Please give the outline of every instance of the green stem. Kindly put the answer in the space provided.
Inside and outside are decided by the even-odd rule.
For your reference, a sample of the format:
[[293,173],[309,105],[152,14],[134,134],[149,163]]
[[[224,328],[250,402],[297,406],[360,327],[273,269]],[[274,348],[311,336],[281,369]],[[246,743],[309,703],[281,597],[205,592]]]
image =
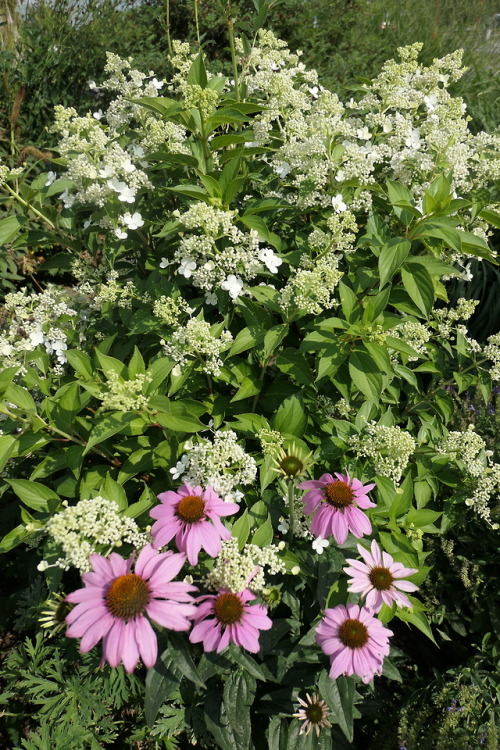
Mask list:
[[37,216],[49,225],[52,229],[56,229],[56,225],[49,219],[39,211],[26,201],[14,190],[6,183],[4,186],[11,194],[14,197],[25,207],[33,212]]
[[201,45],[200,38],[199,26],[198,5],[198,0],[194,0],[195,19],[196,29],[196,33],[198,46],[200,49]]
[[234,25],[232,15],[231,17],[230,8],[227,18],[228,31],[231,55],[234,82],[235,94],[236,101],[240,100],[239,88],[238,73],[235,45],[234,34]]
[[289,543],[292,544],[294,537],[295,513],[294,503],[295,499],[295,488],[293,479],[287,479],[287,495],[289,511]]
[[170,0],[166,0],[166,23],[165,28],[167,39],[168,50],[170,56],[173,56],[173,48],[171,36],[170,31]]

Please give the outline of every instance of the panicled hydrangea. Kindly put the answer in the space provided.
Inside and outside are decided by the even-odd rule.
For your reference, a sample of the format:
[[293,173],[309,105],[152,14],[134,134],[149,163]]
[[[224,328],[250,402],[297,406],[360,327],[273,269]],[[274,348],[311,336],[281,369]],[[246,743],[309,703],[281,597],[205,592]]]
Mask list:
[[165,354],[175,360],[179,373],[190,360],[202,359],[202,371],[208,374],[216,376],[220,374],[223,362],[220,357],[221,353],[229,348],[233,339],[232,334],[225,329],[218,335],[214,334],[213,329],[207,321],[196,319],[190,319],[186,324],[173,331],[168,341],[161,340]]
[[[100,310],[105,303],[114,303],[118,308],[131,309],[133,299],[139,297],[139,294],[132,281],[120,282],[118,271],[110,271],[107,276],[106,282],[98,284],[97,289],[89,282],[83,282],[79,287],[80,292],[88,297],[89,304],[96,310]],[[147,298],[144,294],[140,296],[144,302]]]
[[372,461],[375,473],[392,479],[395,483],[399,482],[410,458],[416,449],[416,442],[412,436],[397,425],[393,426],[380,425],[373,421],[368,423],[362,434],[352,438],[350,446],[358,457],[367,457]]
[[42,346],[55,360],[55,373],[61,373],[66,359],[65,352],[68,347],[68,337],[77,327],[79,320],[79,311],[73,306],[79,299],[77,295],[70,299],[64,289],[48,286],[43,292],[28,294],[26,289],[5,295],[5,309],[7,313],[7,319],[0,334],[0,361],[3,367],[17,366],[24,369],[26,354]]
[[143,395],[143,391],[146,385],[151,381],[151,377],[145,374],[138,373],[133,379],[125,380],[118,375],[115,371],[111,370],[107,376],[107,386],[108,390],[100,395],[101,405],[99,411],[139,411],[147,408],[149,400],[149,396]]
[[239,550],[237,538],[232,538],[222,542],[222,548],[216,559],[215,565],[206,578],[205,583],[208,588],[216,590],[221,588],[237,593],[247,588],[255,594],[261,593],[266,586],[264,567],[268,567],[269,574],[273,575],[286,572],[285,563],[278,557],[278,547],[272,544],[261,548],[253,544],[245,544],[242,550]]
[[487,345],[483,350],[484,354],[493,364],[490,370],[490,375],[493,381],[500,381],[500,332],[489,337]]
[[293,307],[302,310],[307,314],[320,315],[324,310],[331,309],[337,302],[335,295],[335,289],[343,275],[338,269],[338,257],[331,252],[313,263],[311,268],[295,270],[280,294],[280,305],[285,312]]
[[462,461],[467,472],[474,477],[479,477],[484,474],[486,467],[486,446],[485,442],[474,430],[473,425],[469,425],[467,431],[451,431],[443,442],[437,446],[438,452],[451,455],[455,459]]
[[[431,339],[432,333],[425,325],[417,321],[409,320],[400,323],[394,328],[389,331],[393,337],[402,339],[407,344],[413,348],[419,355],[425,356],[427,353],[426,344]],[[419,357],[412,355],[408,355],[408,361],[417,361]]]
[[496,463],[492,463],[487,470],[483,468],[482,474],[477,477],[477,482],[470,496],[465,500],[465,504],[473,509],[475,513],[495,530],[499,528],[499,523],[491,521],[491,507],[494,500],[496,502],[497,516],[499,511],[498,499],[500,491],[500,464]]
[[335,401],[329,397],[322,395],[316,397],[316,405],[322,416],[327,419],[334,419],[339,417],[346,418],[350,416],[352,410],[348,402],[343,397],[336,401]]
[[[57,561],[56,565],[66,570],[73,566],[83,572],[90,571],[89,555],[105,548],[106,552],[127,543],[139,550],[150,541],[149,534],[140,531],[136,523],[133,519],[121,514],[116,503],[99,496],[93,498],[81,500],[74,506],[69,506],[49,519],[46,526],[47,533],[53,542],[62,548],[63,555]],[[49,566],[43,560],[38,569],[44,570]]]
[[262,451],[264,455],[277,456],[280,452],[285,438],[280,432],[267,428],[263,428],[257,432],[256,438],[260,441]]
[[168,297],[163,295],[153,303],[153,314],[165,324],[171,326],[177,325],[181,316],[193,312],[193,310],[182,297]]
[[[461,298],[457,300],[456,308],[445,308],[433,309],[432,313],[437,323],[437,330],[439,335],[448,340],[454,335],[454,324],[459,320],[469,320],[473,314],[477,305],[479,304],[479,300],[469,300]],[[465,331],[467,330],[463,327]]]
[[257,471],[255,460],[245,452],[244,448],[238,444],[236,433],[231,430],[215,432],[213,442],[207,440],[197,444],[190,448],[187,454],[188,461],[182,456],[181,461],[186,465],[186,472],[181,480],[192,485],[211,486],[227,502],[239,501],[243,495],[237,490],[237,486],[250,484],[254,482]]
[[[209,294],[213,294],[220,288],[229,291],[232,299],[236,299],[243,290],[244,283],[253,280],[258,274],[271,273],[276,275],[283,260],[268,248],[260,248],[258,232],[251,229],[247,234],[235,225],[235,211],[225,211],[201,202],[194,204],[185,212],[174,211],[174,215],[189,232],[184,232],[174,253],[174,261],[179,264],[177,271],[181,275],[192,280],[193,285]],[[237,290],[234,283],[238,284]]]

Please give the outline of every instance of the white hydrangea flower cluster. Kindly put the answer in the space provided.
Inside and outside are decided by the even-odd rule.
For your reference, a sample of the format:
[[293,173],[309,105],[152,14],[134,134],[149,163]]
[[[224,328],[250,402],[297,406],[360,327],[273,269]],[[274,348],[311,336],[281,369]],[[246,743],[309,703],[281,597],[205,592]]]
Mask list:
[[139,159],[124,149],[115,139],[114,131],[107,133],[102,123],[90,114],[80,117],[74,108],[66,108],[58,104],[55,108],[55,122],[53,129],[62,135],[58,148],[62,157],[67,157],[67,169],[65,177],[73,182],[74,188],[66,189],[61,197],[66,208],[70,207],[74,204],[87,204],[103,207],[110,198],[116,198],[122,204],[133,204],[140,189],[152,186],[145,172],[137,166]]
[[263,428],[257,432],[256,437],[260,441],[263,454],[275,457],[279,454],[283,445],[285,439],[283,435],[278,431],[266,428]]
[[258,233],[251,229],[247,234],[235,225],[236,211],[225,211],[201,202],[194,204],[185,212],[174,211],[173,214],[190,233],[184,233],[174,254],[174,260],[179,264],[178,273],[191,280],[194,286],[204,291],[208,297],[212,295],[219,289],[224,289],[229,292],[231,298],[235,299],[244,292],[244,283],[253,280],[258,274],[269,273],[276,274],[283,260],[269,248],[261,248]]
[[[459,320],[469,320],[473,314],[477,305],[479,304],[479,300],[469,300],[462,298],[458,298],[455,308],[447,308],[433,309],[432,313],[437,323],[437,331],[442,337],[448,340],[453,336],[454,330],[454,324]],[[459,326],[456,330],[464,328],[463,326]]]
[[390,478],[397,484],[400,480],[410,458],[416,449],[416,442],[412,436],[397,425],[392,426],[380,425],[373,421],[367,424],[363,434],[353,437],[350,446],[355,452],[358,458],[365,457],[371,459],[376,474]]
[[186,301],[181,297],[168,297],[163,295],[153,303],[153,314],[166,325],[173,326],[177,325],[179,322],[179,318],[186,314],[191,314],[194,309],[190,307]]
[[[431,340],[432,332],[424,325],[420,322],[408,319],[398,325],[388,332],[395,338],[400,338],[411,347],[419,354],[424,356],[428,353],[425,345]],[[407,361],[417,361],[420,357],[409,355]]]
[[253,484],[257,473],[256,461],[237,442],[238,438],[235,432],[231,430],[225,431],[215,431],[213,442],[206,440],[191,447],[185,455],[180,458],[180,463],[184,465],[186,473],[182,478],[183,482],[204,487],[211,486],[227,502],[239,502],[244,495],[236,488],[240,485]]
[[68,347],[68,335],[77,328],[79,320],[79,312],[69,304],[77,301],[76,297],[70,299],[64,289],[49,285],[43,292],[28,294],[25,288],[18,292],[6,294],[5,309],[9,316],[0,335],[0,362],[2,367],[18,366],[24,371],[26,353],[34,351],[41,345],[55,360],[55,373],[62,373],[66,359],[65,352]]
[[490,375],[493,381],[500,381],[500,332],[489,337],[488,338],[488,342],[483,351],[484,355],[490,360],[492,361],[493,365],[490,369]]
[[495,530],[499,529],[500,525],[496,522],[492,522],[491,517],[491,505],[493,500],[496,500],[497,506],[500,492],[500,464],[493,462],[487,470],[483,470],[482,474],[478,476],[476,485],[472,492],[471,496],[465,500],[465,504],[470,507],[487,523]]
[[484,439],[474,431],[473,425],[469,425],[467,431],[450,431],[445,440],[437,446],[437,450],[441,453],[450,455],[454,458],[462,461],[467,472],[474,477],[480,477],[485,471],[487,465],[486,458],[491,453],[486,451],[486,445]]
[[215,590],[223,588],[238,594],[246,588],[257,594],[261,592],[266,587],[265,574],[266,566],[269,574],[274,575],[287,572],[285,565],[278,555],[278,547],[272,544],[261,548],[252,544],[245,544],[241,552],[238,547],[238,541],[235,537],[222,542],[221,550],[216,559],[214,567],[204,581],[208,588]]
[[202,371],[210,375],[219,376],[224,362],[220,357],[221,353],[230,347],[233,337],[229,331],[223,330],[218,336],[213,332],[221,326],[212,326],[206,321],[198,319],[191,319],[186,323],[176,328],[171,335],[168,342],[161,338],[160,342],[166,355],[172,357],[176,363],[176,372],[180,373],[188,361],[200,359],[202,363]]
[[249,96],[257,92],[260,96],[264,95],[266,106],[265,111],[254,120],[254,132],[257,146],[269,142],[272,123],[278,121],[282,122],[304,109],[309,110],[314,99],[318,97],[319,92],[317,72],[313,70],[308,71],[300,60],[301,53],[293,53],[288,50],[286,43],[279,39],[269,30],[260,29],[257,35],[257,40],[249,55],[247,55],[240,39],[236,43],[238,53],[244,61],[244,67],[240,81],[246,86]]
[[[57,560],[56,565],[66,570],[73,566],[84,572],[90,571],[89,555],[104,547],[109,551],[128,542],[137,550],[141,549],[150,541],[149,534],[141,532],[133,519],[120,514],[117,504],[100,496],[81,500],[74,506],[69,506],[55,515],[47,522],[46,529],[52,540],[62,547],[63,556]],[[47,563],[41,562],[39,569],[46,569]]]
[[107,386],[108,390],[100,395],[101,405],[98,411],[139,411],[147,408],[149,401],[149,397],[143,394],[144,387],[151,381],[151,377],[146,374],[137,374],[135,378],[130,380],[125,380],[118,375],[115,371],[111,370],[107,377]]
[[95,310],[100,310],[105,303],[114,303],[117,307],[122,308],[131,309],[133,298],[139,298],[143,301],[149,301],[148,294],[138,294],[137,290],[132,281],[128,281],[124,283],[119,283],[119,274],[115,271],[110,271],[107,275],[105,283],[100,283],[97,287],[97,293],[94,285],[89,282],[84,282],[80,284],[79,291],[87,297],[89,305]]
[[[445,171],[451,174],[453,191],[470,191],[496,178],[500,171],[500,137],[486,134],[470,135],[463,100],[451,97],[445,87],[463,75],[460,51],[435,61],[428,67],[421,66],[417,60],[422,44],[398,49],[401,61],[389,61],[358,103],[353,98],[345,108],[334,94],[317,87],[316,71],[306,71],[298,56],[290,53],[270,32],[259,32],[257,44],[248,58],[243,79],[250,93],[258,91],[266,103],[266,109],[254,117],[253,126],[257,145],[268,143],[274,123],[278,123],[283,145],[270,160],[270,166],[281,182],[281,197],[296,205],[332,207],[336,216],[351,210],[368,210],[371,204],[370,190],[365,190],[348,204],[339,189],[342,183],[353,181],[368,188],[386,178],[402,182],[412,190],[417,201],[433,179]],[[471,231],[482,230],[481,220],[475,218],[467,228]]]
[[339,257],[334,253],[327,253],[314,262],[304,258],[304,264],[310,267],[295,269],[280,293],[280,306],[285,312],[293,306],[302,310],[307,314],[319,315],[325,310],[330,309],[338,303],[335,293],[335,289],[343,275],[338,269]]
[[335,401],[329,397],[322,395],[318,395],[316,399],[316,406],[323,417],[327,419],[334,419],[339,417],[347,418],[350,416],[352,409],[347,400],[343,397],[336,401]]

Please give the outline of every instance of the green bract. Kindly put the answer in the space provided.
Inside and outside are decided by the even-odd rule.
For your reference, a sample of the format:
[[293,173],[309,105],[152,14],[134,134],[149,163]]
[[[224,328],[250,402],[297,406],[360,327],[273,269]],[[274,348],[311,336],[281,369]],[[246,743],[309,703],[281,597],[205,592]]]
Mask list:
[[[1,491],[7,506],[2,553],[24,542],[35,548],[51,594],[67,585],[62,572],[86,551],[108,555],[112,538],[126,555],[144,541],[157,495],[182,483],[213,487],[224,500],[240,503],[226,554],[235,560],[231,575],[206,555],[189,573],[200,588],[239,579],[257,566],[256,589],[275,625],[261,636],[261,652],[253,656],[233,645],[221,655],[205,654],[182,634],[171,633],[162,643],[163,655],[146,676],[145,720],[164,738],[183,732],[223,749],[330,747],[342,734],[352,742],[355,706],[368,691],[355,677],[328,678],[327,661],[315,642],[315,628],[324,609],[360,600],[346,591],[345,559],[357,554],[355,538],[313,547],[309,517],[304,517],[299,482],[338,472],[376,485],[370,496],[377,506],[368,511],[374,537],[397,562],[419,571],[410,579],[419,586],[427,576],[428,538],[475,514],[483,524],[497,527],[491,499],[500,488],[500,469],[474,430],[455,431],[452,421],[457,395],[477,386],[486,402],[499,369],[498,335],[485,346],[470,338],[466,326],[476,303],[447,304],[446,280],[467,276],[471,258],[494,259],[488,244],[489,228],[500,221],[493,183],[500,177],[499,136],[469,133],[464,105],[446,90],[463,72],[458,52],[424,67],[417,60],[420,45],[400,49],[401,61],[386,63],[381,74],[345,105],[270,32],[260,31],[255,45],[236,39],[237,80],[211,74],[209,62],[182,43],[175,44],[176,75],[166,83],[132,69],[130,63],[110,54],[102,89],[114,94],[106,110],[81,116],[71,109],[56,107],[54,131],[61,137],[49,173],[0,170],[3,192],[12,202],[12,215],[0,221],[0,238],[18,247],[43,248],[54,283],[38,292],[7,294],[4,327],[0,337],[2,434],[0,438]],[[318,692],[329,706],[332,725],[305,739],[292,715],[301,689]],[[70,507],[84,500],[106,512],[116,528],[99,538],[99,518],[77,527],[79,547],[67,555],[60,540]],[[413,610],[384,606],[378,618],[395,630],[395,645],[406,623],[435,640],[421,600],[411,596]],[[156,719],[161,705],[173,698],[171,721]],[[390,659],[383,674],[401,680]]]

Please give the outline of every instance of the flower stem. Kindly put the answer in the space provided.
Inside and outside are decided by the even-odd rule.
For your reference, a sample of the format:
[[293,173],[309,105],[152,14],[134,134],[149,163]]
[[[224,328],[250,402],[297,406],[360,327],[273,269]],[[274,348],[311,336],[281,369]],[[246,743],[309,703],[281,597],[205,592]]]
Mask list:
[[37,216],[49,225],[52,229],[56,229],[56,225],[48,218],[21,197],[18,192],[14,190],[7,184],[3,185],[11,194],[14,197],[26,208],[30,210]]
[[295,487],[293,479],[287,479],[287,495],[289,511],[289,540],[290,544],[293,543],[294,536],[295,514]]

